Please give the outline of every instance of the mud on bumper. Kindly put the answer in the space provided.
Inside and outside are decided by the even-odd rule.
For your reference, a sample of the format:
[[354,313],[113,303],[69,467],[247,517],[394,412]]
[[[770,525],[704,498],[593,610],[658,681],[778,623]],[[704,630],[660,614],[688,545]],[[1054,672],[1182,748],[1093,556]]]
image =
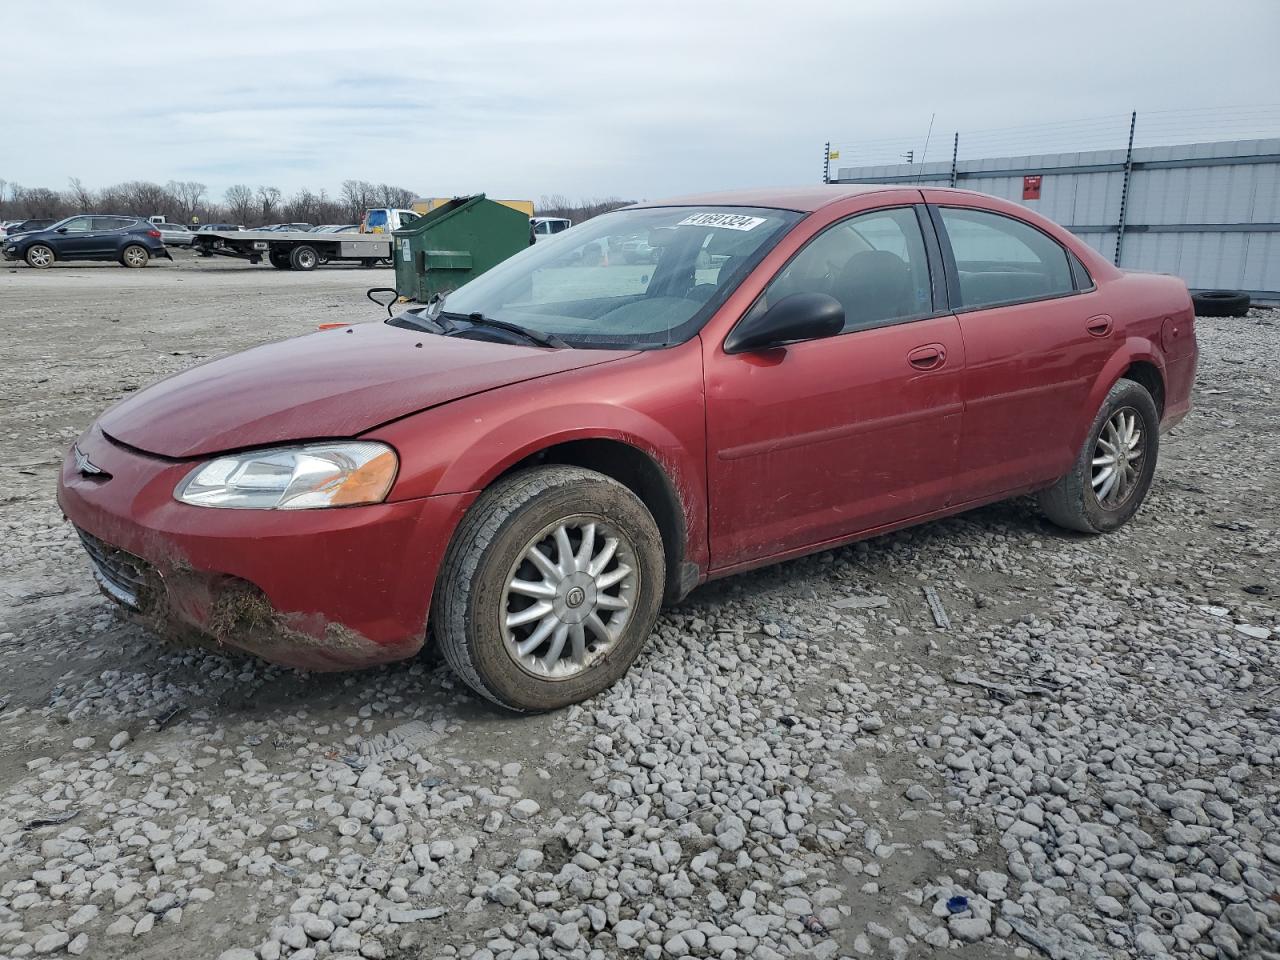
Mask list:
[[424,639],[418,635],[397,643],[376,643],[348,627],[325,619],[321,614],[284,614],[274,608],[263,591],[247,581],[232,576],[179,569],[163,571],[150,562],[111,545],[76,526],[76,532],[89,557],[95,581],[102,593],[122,607],[129,616],[177,645],[253,654],[273,663],[315,671],[350,669],[403,659],[416,653]]

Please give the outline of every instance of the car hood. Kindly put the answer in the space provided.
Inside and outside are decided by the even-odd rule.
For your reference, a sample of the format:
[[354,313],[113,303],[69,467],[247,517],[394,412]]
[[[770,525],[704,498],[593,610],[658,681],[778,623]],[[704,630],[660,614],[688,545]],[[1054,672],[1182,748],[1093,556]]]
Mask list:
[[353,436],[409,414],[491,389],[630,356],[632,351],[608,350],[542,349],[435,335],[376,322],[320,332],[263,346],[206,363],[166,379],[111,407],[97,422],[102,431],[114,439],[145,452],[172,458],[185,458],[297,440]]

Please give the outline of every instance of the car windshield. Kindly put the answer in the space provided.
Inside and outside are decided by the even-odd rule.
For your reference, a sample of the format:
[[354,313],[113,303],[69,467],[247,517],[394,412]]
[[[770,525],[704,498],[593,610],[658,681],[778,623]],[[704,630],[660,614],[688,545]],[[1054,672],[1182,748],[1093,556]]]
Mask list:
[[557,336],[575,347],[657,348],[683,342],[695,334],[746,273],[803,214],[770,208],[683,206],[627,209],[596,217],[535,244],[448,295],[443,307],[444,313],[466,316],[474,313]]

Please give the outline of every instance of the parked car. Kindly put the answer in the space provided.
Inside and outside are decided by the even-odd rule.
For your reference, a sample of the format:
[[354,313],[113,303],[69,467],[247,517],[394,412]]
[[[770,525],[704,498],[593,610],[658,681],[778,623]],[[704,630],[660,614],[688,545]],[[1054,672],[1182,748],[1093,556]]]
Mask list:
[[314,229],[314,225],[307,223],[276,223],[259,227],[254,229],[261,231],[274,232],[308,232]]
[[312,228],[310,232],[321,233],[334,233],[355,232],[359,232],[359,224],[354,225],[323,225]]
[[546,217],[535,217],[531,217],[532,232],[535,242],[540,242],[571,227],[572,221],[564,218]]
[[145,267],[152,257],[160,256],[171,259],[158,228],[147,220],[135,217],[92,215],[80,215],[64,219],[47,228],[6,239],[0,247],[5,260],[25,260],[30,267],[49,268],[56,260],[115,260],[130,268]]
[[55,219],[35,218],[31,219],[8,221],[0,231],[0,238],[12,238],[22,234],[44,229],[56,223]]
[[160,231],[162,239],[166,246],[191,246],[193,242],[193,231],[185,225],[152,220],[153,225]]
[[[1116,531],[1139,510],[1153,479],[1161,433],[1187,416],[1197,356],[1191,299],[1178,278],[1122,271],[1065,229],[1012,202],[958,190],[836,185],[711,195],[622,208],[526,249],[438,301],[389,318],[268,345],[192,368],[117,403],[77,440],[61,469],[57,499],[84,542],[104,591],[163,630],[193,628],[220,644],[305,668],[332,669],[410,657],[431,634],[461,679],[497,703],[520,711],[556,708],[590,696],[621,677],[646,641],[661,604],[713,579],[1032,492],[1053,523],[1088,534]],[[656,264],[582,265],[577,252],[641,234],[663,251]]]
[[202,225],[197,228],[196,232],[211,232],[215,231],[220,232],[231,232],[242,231],[245,229],[242,225],[236,224],[219,224],[212,223]]

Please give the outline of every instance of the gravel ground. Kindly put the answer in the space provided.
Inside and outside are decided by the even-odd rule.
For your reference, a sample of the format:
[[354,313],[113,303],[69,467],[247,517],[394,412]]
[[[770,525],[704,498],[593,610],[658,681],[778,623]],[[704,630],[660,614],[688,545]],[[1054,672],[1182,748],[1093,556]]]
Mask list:
[[[710,585],[663,615],[654,639],[625,680],[588,703],[551,716],[512,717],[476,699],[431,657],[353,675],[310,676],[249,660],[167,649],[98,596],[81,553],[52,501],[56,466],[68,444],[109,401],[200,359],[311,329],[318,320],[378,317],[361,293],[389,273],[335,268],[304,275],[183,257],[136,273],[112,265],[0,270],[0,315],[4,322],[0,610],[0,957],[310,959],[319,957],[628,958],[926,957],[950,951],[969,958],[1280,957],[1280,579],[1276,541],[1278,402],[1271,389],[1280,353],[1280,312],[1199,322],[1202,362],[1193,417],[1166,439],[1147,507],[1123,533],[1095,540],[1056,531],[1022,500]],[[936,628],[923,589],[934,587],[952,625]]]

